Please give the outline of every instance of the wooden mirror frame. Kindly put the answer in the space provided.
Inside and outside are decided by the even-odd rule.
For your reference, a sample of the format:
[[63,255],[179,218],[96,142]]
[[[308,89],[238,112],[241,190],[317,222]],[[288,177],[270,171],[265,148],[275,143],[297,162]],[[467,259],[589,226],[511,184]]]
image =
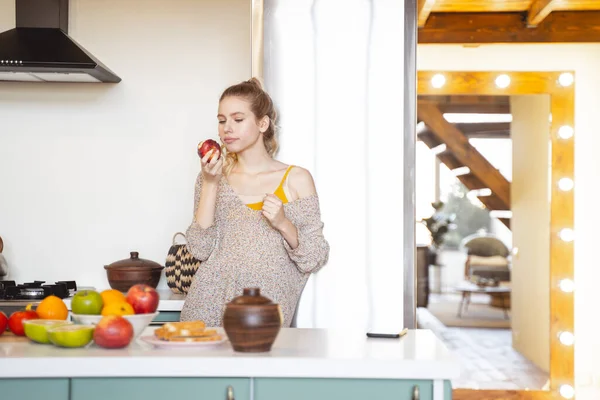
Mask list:
[[[575,398],[562,396],[574,390],[574,346],[562,344],[558,336],[563,332],[574,333],[574,304],[573,285],[561,285],[561,280],[571,284],[574,279],[574,250],[573,236],[561,238],[561,230],[574,228],[574,189],[561,190],[557,182],[562,178],[574,179],[574,76],[574,71],[543,72],[522,72],[500,71],[473,72],[455,71],[417,71],[417,95],[527,95],[546,94],[550,96],[551,125],[550,130],[551,153],[550,256],[550,386],[548,391],[510,390],[483,390],[457,389],[453,390],[453,400],[484,399],[488,400],[541,399],[552,399]],[[496,78],[501,75],[507,75],[510,79],[508,86],[501,88],[496,85]],[[432,84],[432,78],[439,74],[445,78],[445,83],[438,85],[444,80],[436,77],[436,88]],[[559,136],[559,129],[564,126],[572,128],[563,128]]]

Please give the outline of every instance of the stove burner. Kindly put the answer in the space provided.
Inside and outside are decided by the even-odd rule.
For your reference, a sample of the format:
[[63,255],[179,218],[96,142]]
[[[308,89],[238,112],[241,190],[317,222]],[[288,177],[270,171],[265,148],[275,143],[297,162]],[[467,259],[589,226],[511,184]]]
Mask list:
[[45,291],[44,288],[30,287],[20,288],[18,295],[18,297],[28,299],[40,299],[44,298]]
[[73,295],[77,287],[75,281],[59,281],[54,284],[43,285],[45,281],[26,282],[22,284],[16,284],[15,281],[0,281],[0,300],[40,300],[51,295],[54,295],[62,299]]

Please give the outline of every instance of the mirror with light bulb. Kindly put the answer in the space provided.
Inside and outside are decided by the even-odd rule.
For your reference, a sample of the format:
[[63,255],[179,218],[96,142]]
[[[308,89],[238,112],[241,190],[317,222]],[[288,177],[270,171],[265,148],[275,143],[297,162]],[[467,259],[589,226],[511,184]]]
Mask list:
[[417,124],[416,159],[417,323],[419,328],[430,329],[461,359],[461,376],[452,382],[454,399],[492,399],[519,398],[527,392],[527,398],[573,398],[573,289],[573,207],[574,75],[568,71],[544,72],[469,72],[419,71],[417,79]]

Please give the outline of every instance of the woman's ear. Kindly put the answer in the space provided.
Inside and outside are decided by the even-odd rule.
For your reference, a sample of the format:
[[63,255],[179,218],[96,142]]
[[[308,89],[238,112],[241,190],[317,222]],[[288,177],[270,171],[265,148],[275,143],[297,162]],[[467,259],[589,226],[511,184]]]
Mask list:
[[261,118],[258,125],[261,133],[265,133],[269,127],[270,123],[270,118],[267,116],[265,116]]

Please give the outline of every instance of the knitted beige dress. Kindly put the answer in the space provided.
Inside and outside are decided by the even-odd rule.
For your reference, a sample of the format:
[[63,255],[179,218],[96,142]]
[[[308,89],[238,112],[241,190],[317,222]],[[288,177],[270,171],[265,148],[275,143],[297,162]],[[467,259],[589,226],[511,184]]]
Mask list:
[[[284,320],[283,327],[290,326],[300,296],[310,274],[317,271],[327,262],[329,254],[329,244],[324,238],[318,198],[316,194],[283,204],[285,215],[297,227],[299,246],[293,250],[278,231],[273,228],[259,210],[254,210],[245,205],[224,177],[219,181],[214,224],[205,230],[193,221],[187,231],[187,247],[194,257],[202,262],[191,283],[181,314],[181,321],[202,320],[209,326],[221,326],[225,305],[235,297],[241,295],[244,288],[259,287],[262,294],[280,305]],[[202,173],[196,179],[194,211],[198,204],[202,187]]]

